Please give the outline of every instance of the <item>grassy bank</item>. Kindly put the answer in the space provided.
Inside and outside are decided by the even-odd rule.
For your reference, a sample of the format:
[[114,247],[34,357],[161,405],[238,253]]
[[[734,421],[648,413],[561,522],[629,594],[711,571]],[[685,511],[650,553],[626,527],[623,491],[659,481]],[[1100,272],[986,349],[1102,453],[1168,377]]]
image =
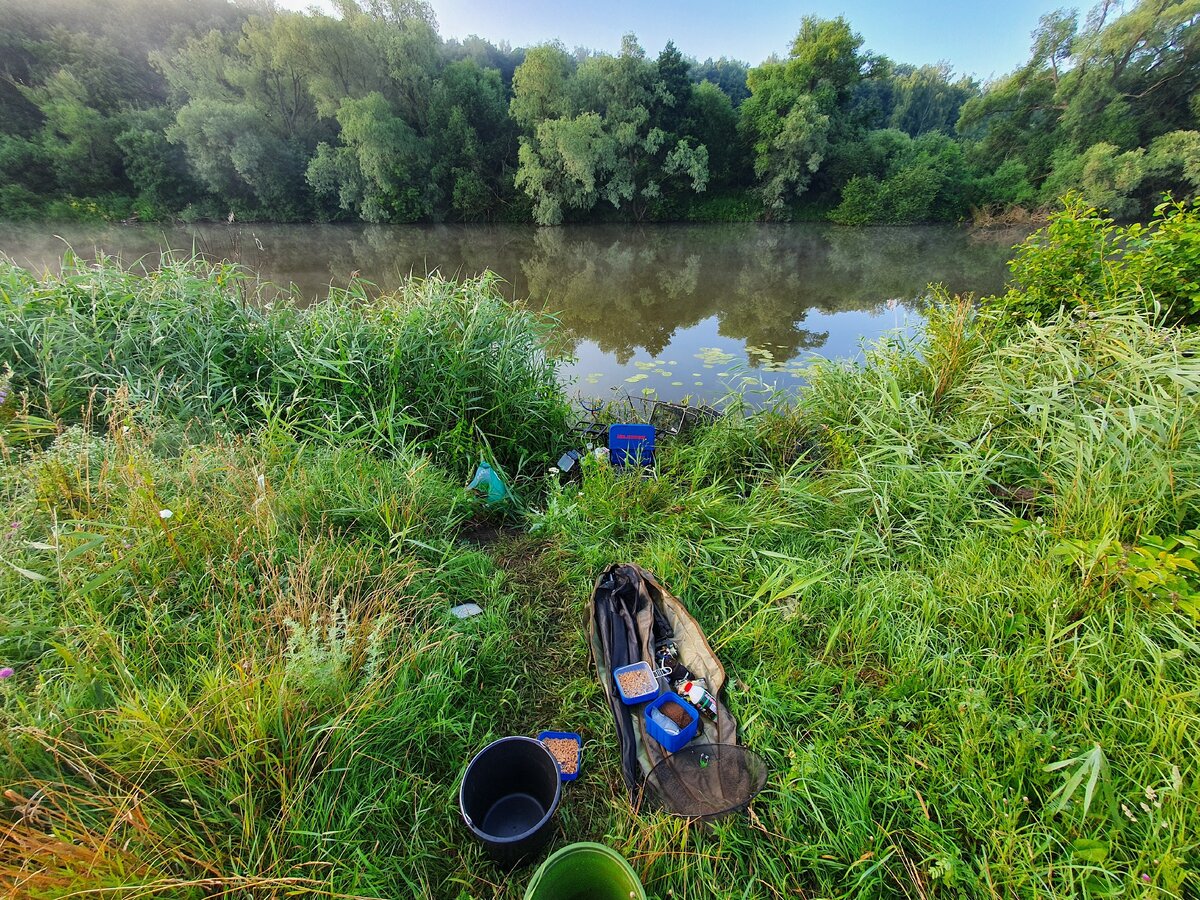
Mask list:
[[[259,310],[237,272],[180,263],[148,277],[101,265],[42,282],[9,267],[0,272],[1,341],[13,372],[3,405],[0,651],[2,710],[0,880],[16,897],[520,897],[528,874],[502,875],[468,839],[456,813],[456,782],[469,756],[493,737],[556,727],[584,733],[585,771],[566,792],[554,844],[597,839],[627,855],[654,898],[1191,896],[1197,888],[1200,643],[1195,565],[1200,518],[1200,333],[1163,324],[1137,285],[1114,283],[1069,311],[1013,324],[1001,307],[940,299],[919,342],[876,346],[864,366],[819,364],[799,399],[749,418],[734,414],[663,448],[655,479],[627,478],[591,462],[581,485],[561,485],[548,474],[566,419],[544,321],[504,307],[486,282],[422,282],[376,304],[341,295],[317,311]],[[594,574],[612,560],[633,560],[655,571],[697,616],[730,674],[727,703],[773,774],[751,814],[699,831],[662,815],[631,810],[620,778],[613,727],[588,660],[582,618]],[[488,544],[475,539],[488,515],[461,491],[475,456],[490,449],[514,472],[527,510]],[[458,601],[480,602],[485,615],[459,623],[446,610]]]

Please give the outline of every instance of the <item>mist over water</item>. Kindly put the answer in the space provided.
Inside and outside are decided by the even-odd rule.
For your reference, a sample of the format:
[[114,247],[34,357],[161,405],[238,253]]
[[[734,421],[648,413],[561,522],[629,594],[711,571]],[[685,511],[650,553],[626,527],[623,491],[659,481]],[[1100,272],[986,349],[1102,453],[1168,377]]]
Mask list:
[[582,226],[542,229],[526,226],[212,225],[178,227],[0,225],[0,251],[18,264],[37,271],[57,269],[67,248],[87,259],[101,252],[152,267],[165,249],[236,262],[272,284],[295,290],[301,303],[312,303],[358,276],[382,291],[392,290],[408,275],[437,271],[451,278],[493,270],[505,280],[504,294],[555,313],[562,325],[562,347],[576,358],[563,372],[571,392],[603,396],[614,390],[666,399],[719,397],[748,378],[785,388],[803,384],[802,371],[815,356],[857,358],[862,343],[896,329],[910,330],[920,322],[921,299],[930,283],[944,283],[953,292],[984,295],[1002,290],[1011,248],[1023,235],[1015,232],[975,233],[949,226],[850,229],[819,225],[734,225]]

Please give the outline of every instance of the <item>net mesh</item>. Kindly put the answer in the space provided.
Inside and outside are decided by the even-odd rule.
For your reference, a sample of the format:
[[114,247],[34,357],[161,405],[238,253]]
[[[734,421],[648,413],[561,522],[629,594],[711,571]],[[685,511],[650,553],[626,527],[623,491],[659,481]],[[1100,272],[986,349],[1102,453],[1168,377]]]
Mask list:
[[732,744],[691,744],[666,758],[652,769],[645,782],[645,801],[675,815],[692,819],[711,820],[745,808],[764,787],[767,775],[766,765],[758,755],[741,746]]

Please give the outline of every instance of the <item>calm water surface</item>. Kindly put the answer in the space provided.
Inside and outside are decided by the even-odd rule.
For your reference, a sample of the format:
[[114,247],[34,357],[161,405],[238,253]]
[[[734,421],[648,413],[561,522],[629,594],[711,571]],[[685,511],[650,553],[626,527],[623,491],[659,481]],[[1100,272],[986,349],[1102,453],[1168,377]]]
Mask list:
[[88,258],[99,251],[152,266],[163,249],[194,251],[242,264],[273,284],[294,287],[307,302],[321,299],[332,285],[343,286],[356,274],[386,291],[410,274],[472,275],[490,269],[506,279],[505,293],[557,313],[575,361],[564,370],[573,392],[601,396],[611,389],[673,400],[689,395],[710,400],[753,380],[784,388],[802,384],[802,370],[815,356],[852,358],[861,355],[861,344],[894,329],[910,330],[920,322],[921,299],[931,281],[944,283],[954,292],[994,293],[1003,287],[1010,247],[1023,236],[1014,232],[975,234],[951,226],[851,229],[817,225],[759,225],[579,226],[545,229],[521,226],[279,226],[104,227],[0,225],[0,252],[32,270],[56,269],[67,247]]

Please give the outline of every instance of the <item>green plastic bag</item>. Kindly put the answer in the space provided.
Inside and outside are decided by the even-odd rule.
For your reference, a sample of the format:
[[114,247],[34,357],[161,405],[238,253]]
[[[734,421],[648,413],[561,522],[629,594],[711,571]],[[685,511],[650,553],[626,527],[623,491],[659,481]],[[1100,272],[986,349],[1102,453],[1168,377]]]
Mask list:
[[487,487],[486,502],[490,505],[494,505],[506,500],[509,496],[508,490],[500,477],[487,461],[481,460],[473,478],[466,490],[472,491]]

